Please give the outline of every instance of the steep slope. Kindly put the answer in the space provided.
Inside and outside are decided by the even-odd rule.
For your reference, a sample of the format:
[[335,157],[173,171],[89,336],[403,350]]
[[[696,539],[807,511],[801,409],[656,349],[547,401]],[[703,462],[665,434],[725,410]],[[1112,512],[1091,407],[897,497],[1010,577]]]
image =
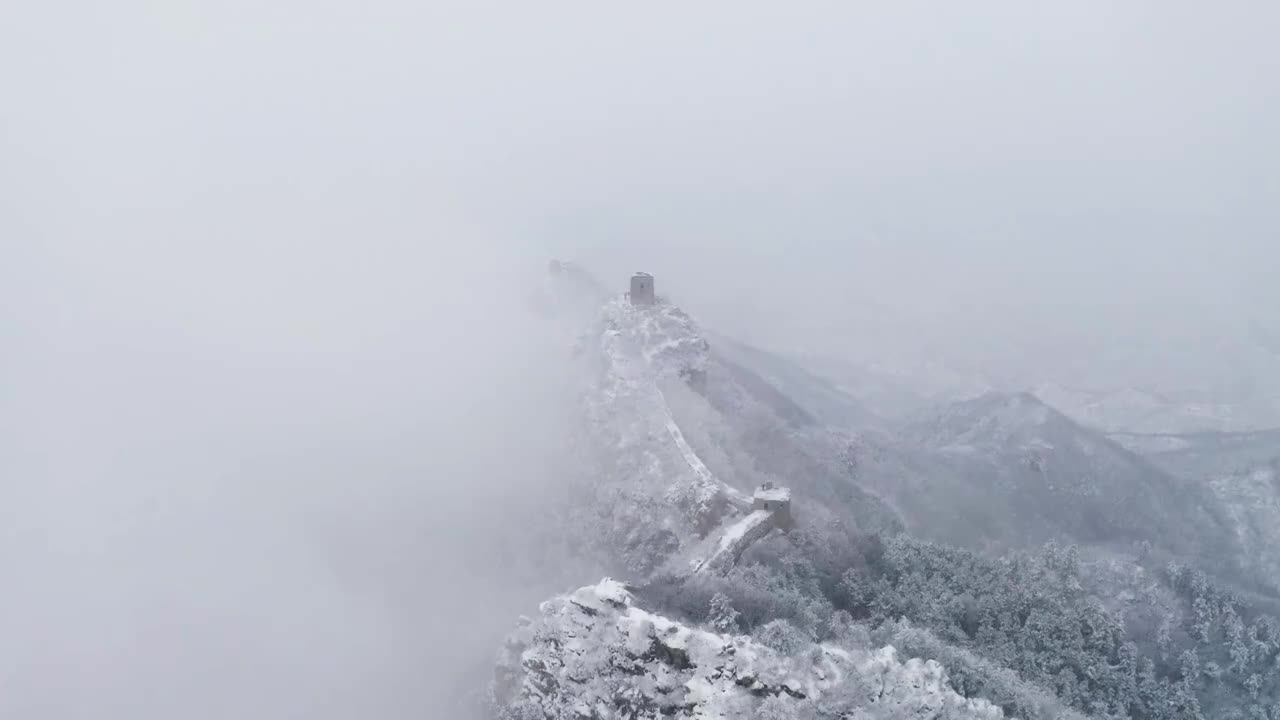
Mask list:
[[712,335],[715,356],[746,388],[755,388],[762,401],[771,402],[784,418],[835,428],[853,428],[882,427],[885,422],[861,403],[829,381],[815,375],[781,356],[737,341],[723,335]]
[[[572,508],[561,516],[578,545],[611,559],[624,576],[642,582],[661,570],[664,578],[694,572],[693,559],[710,557],[725,528],[751,527],[747,490],[766,481],[798,482],[796,512],[801,526],[841,521],[877,530],[898,528],[897,520],[877,499],[860,491],[829,459],[833,445],[826,430],[762,378],[717,356],[691,318],[668,302],[637,306],[617,298],[604,304],[590,329],[578,337],[576,359],[581,365],[583,484]],[[499,670],[498,703],[511,717],[647,717],[660,711],[680,717],[736,717],[756,711],[787,717],[839,705],[868,708],[866,717],[999,717],[998,711],[955,695],[938,665],[919,661],[897,662],[892,650],[849,650],[811,643],[784,652],[748,638],[723,636],[631,607],[630,595],[607,583],[544,603],[542,619],[519,632]],[[668,641],[672,634],[686,644],[674,647]],[[786,537],[776,537],[777,547],[789,547]],[[721,655],[742,664],[727,668]],[[754,574],[774,572],[757,565]]]
[[582,389],[583,428],[595,466],[583,519],[590,523],[585,535],[601,539],[630,572],[643,575],[698,540],[736,510],[731,502],[739,492],[715,476],[689,444],[669,408],[663,388],[682,385],[703,376],[707,362],[707,346],[689,317],[667,303],[639,308],[617,298],[605,304],[597,322],[581,344],[589,380]]
[[774,648],[745,636],[727,635],[692,626],[637,607],[627,587],[609,579],[542,603],[538,619],[529,621],[508,640],[498,662],[493,689],[493,701],[504,718],[805,718],[821,707],[825,717],[894,718],[1001,718],[1004,713],[984,700],[962,698],[948,687],[945,671],[936,662],[913,659],[901,662],[891,646],[877,650],[798,641],[794,647]]
[[736,518],[750,504],[749,491],[765,483],[796,488],[800,507],[797,517],[819,519],[833,517],[876,529],[898,528],[899,523],[885,505],[850,482],[831,453],[829,434],[811,415],[759,375],[726,361],[713,348],[695,322],[676,306],[662,299],[651,305],[635,305],[619,297],[604,303],[591,327],[577,341],[584,384],[580,387],[583,449],[590,470],[583,479],[583,506],[573,516],[579,536],[617,558],[619,572],[638,579],[669,563],[688,563],[700,555],[711,532]]
[[722,338],[713,347],[682,313],[676,333],[700,348],[694,363],[676,362],[677,367],[696,367],[676,374],[696,381],[667,387],[664,400],[688,441],[714,472],[744,490],[769,480],[795,488],[800,502],[817,501],[809,517],[847,520],[866,530],[895,530],[903,520],[917,534],[970,547],[996,550],[1034,545],[1048,540],[1121,546],[1143,539],[1189,559],[1237,555],[1239,541],[1220,501],[1202,485],[1156,466],[1104,435],[1083,426],[1029,394],[990,393],[919,415],[893,434],[876,427],[883,423],[838,389],[780,357]]
[[1112,436],[1119,442],[1143,455],[1168,472],[1210,489],[1229,514],[1230,526],[1241,549],[1243,576],[1253,580],[1255,584],[1274,593],[1280,593],[1280,430],[1246,433],[1211,433],[1148,435],[1127,433]]
[[[679,308],[663,300],[637,306],[617,297],[606,302],[576,342],[580,374],[582,489],[559,518],[576,549],[608,557],[607,571],[635,583],[646,610],[622,587],[610,582],[548,601],[507,647],[493,692],[506,717],[808,717],[807,713],[936,717],[975,709],[948,704],[953,690],[997,700],[1023,717],[1059,718],[1053,693],[1073,707],[1150,708],[1163,701],[1134,698],[1125,680],[1125,622],[1150,626],[1152,616],[1090,597],[1112,581],[1082,587],[1074,552],[1048,551],[1049,566],[1066,568],[1062,586],[1041,583],[1037,613],[1023,617],[1016,592],[942,579],[959,557],[990,565],[993,577],[1016,589],[1040,566],[1028,554],[999,559],[988,554],[1056,540],[1101,546],[1093,557],[1113,557],[1139,539],[1191,558],[1222,557],[1232,540],[1204,487],[1170,475],[1101,434],[1086,429],[1029,395],[986,395],[922,416],[895,433],[857,425],[858,406],[832,386],[769,355],[721,349]],[[767,481],[792,488],[796,527],[786,535],[749,514],[748,492]],[[901,663],[869,642],[846,643],[852,630],[957,668],[957,681],[918,661]],[[1172,687],[1179,670],[1162,662],[1145,686],[1193,703],[1192,689]],[[924,669],[927,677],[897,690],[865,692],[865,681]],[[903,527],[915,535],[983,551],[966,556],[942,545],[900,542]],[[1021,637],[1050,625],[1062,630],[1023,647]],[[1055,646],[1060,634],[1074,650],[1069,663]],[[739,618],[721,624],[717,603]],[[876,704],[885,697],[903,697],[903,707]]]
[[690,440],[710,465],[724,476],[740,478],[751,486],[769,482],[793,488],[800,517],[817,525],[829,521],[845,522],[865,531],[897,532],[902,526],[901,520],[882,500],[855,482],[842,455],[844,433],[827,427],[758,374],[725,360],[716,347],[709,355],[705,381],[692,391],[673,391],[667,395]]
[[[915,467],[919,483],[905,492],[931,494],[926,500],[936,508],[946,508],[959,493],[978,498],[991,509],[981,516],[999,516],[994,535],[1016,543],[1039,542],[1053,538],[1089,543],[1125,543],[1143,539],[1182,555],[1220,557],[1230,546],[1226,522],[1212,496],[1199,486],[1164,472],[1100,433],[1084,428],[1031,395],[989,393],[974,399],[954,404],[916,420],[901,431],[900,440],[928,453],[928,457],[904,458],[902,464]],[[903,489],[871,468],[861,476],[904,505],[920,506],[919,498],[905,497]],[[900,444],[895,449],[900,458],[911,455],[911,448]]]

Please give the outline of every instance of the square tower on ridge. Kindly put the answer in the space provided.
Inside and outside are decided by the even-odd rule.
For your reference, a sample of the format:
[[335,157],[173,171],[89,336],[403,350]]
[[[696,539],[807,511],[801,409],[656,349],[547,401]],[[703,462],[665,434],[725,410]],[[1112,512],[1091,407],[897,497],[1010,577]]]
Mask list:
[[638,272],[631,279],[630,290],[629,297],[633,305],[652,305],[655,301],[654,280],[652,275],[642,272]]

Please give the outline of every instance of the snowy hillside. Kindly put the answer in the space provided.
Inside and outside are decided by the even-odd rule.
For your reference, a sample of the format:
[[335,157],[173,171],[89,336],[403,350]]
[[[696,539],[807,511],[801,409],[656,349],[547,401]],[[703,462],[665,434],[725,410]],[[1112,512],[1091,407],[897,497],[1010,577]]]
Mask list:
[[1029,394],[990,393],[921,413],[897,433],[873,429],[881,422],[838,389],[781,358],[720,337],[714,347],[691,317],[667,301],[640,307],[618,298],[608,301],[579,344],[592,381],[584,390],[585,424],[596,465],[590,481],[592,525],[583,535],[602,538],[630,571],[644,574],[693,551],[709,532],[736,513],[730,498],[768,481],[797,489],[797,503],[817,502],[809,517],[845,520],[865,529],[891,529],[904,524],[927,536],[971,547],[1014,547],[1050,539],[1126,544],[1140,539],[1192,554],[1232,543],[1225,519],[1201,486],[1167,474],[1100,433],[1088,429]]
[[797,488],[799,504],[819,503],[827,507],[817,513],[847,518],[865,527],[890,528],[900,525],[884,505],[851,482],[827,429],[811,414],[762,377],[725,359],[708,341],[696,323],[678,307],[661,299],[653,305],[633,305],[620,297],[607,302],[577,344],[586,382],[582,385],[583,435],[592,470],[584,480],[584,505],[576,517],[583,537],[593,539],[621,562],[620,569],[633,578],[640,578],[669,563],[686,564],[703,552],[709,534],[739,515],[752,489],[766,483]]
[[[1224,520],[1202,487],[1164,472],[1098,432],[1083,427],[1029,394],[988,393],[920,416],[891,439],[871,439],[851,451],[863,462],[862,478],[895,501],[908,518],[935,517],[940,497],[955,502],[955,514],[973,521],[987,521],[987,539],[1018,544],[1065,537],[1078,542],[1126,544],[1141,539],[1192,555],[1226,548],[1228,541]],[[956,527],[956,535],[939,538],[971,545]],[[906,486],[897,480],[909,476]]]
[[1257,584],[1280,592],[1280,431],[1229,434],[1205,433],[1178,435],[1143,435],[1127,433],[1113,436],[1120,442],[1144,455],[1168,472],[1209,487],[1230,516],[1230,526],[1239,544],[1250,575]]
[[1177,399],[1158,393],[1129,387],[1105,391],[1080,390],[1053,383],[1045,383],[1035,388],[1035,394],[1082,424],[1107,432],[1156,433],[1238,432],[1280,425],[1280,398],[1258,394],[1236,401],[1211,400],[1206,397],[1195,399]]
[[693,450],[671,413],[664,390],[697,382],[705,375],[708,346],[689,317],[666,302],[642,307],[615,298],[604,305],[597,321],[580,344],[589,380],[582,389],[584,433],[589,439],[595,472],[590,479],[587,535],[601,539],[632,573],[645,574],[681,550],[685,550],[736,511],[730,501],[740,493],[717,477]]
[[845,428],[882,427],[884,422],[860,402],[832,383],[809,372],[780,356],[719,335],[713,335],[715,356],[744,384],[755,383],[760,385],[762,394],[769,393],[775,396],[774,402],[779,406],[781,415],[794,417],[799,420],[828,427]]
[[[775,355],[703,331],[691,317],[665,299],[635,304],[616,296],[594,305],[598,285],[561,268],[548,310],[566,319],[577,379],[576,491],[540,524],[545,535],[563,534],[568,553],[587,555],[628,586],[608,580],[549,600],[511,638],[500,657],[492,700],[502,718],[723,717],[1021,717],[1047,720],[1089,714],[1165,719],[1202,717],[1200,707],[1239,709],[1248,697],[1202,686],[1174,652],[1212,634],[1193,602],[1237,607],[1235,578],[1277,538],[1265,530],[1271,508],[1232,499],[1232,492],[1258,493],[1274,478],[1255,472],[1244,482],[1208,484],[1166,467],[1151,451],[1187,449],[1186,438],[1117,442],[1027,394],[989,393],[927,410],[896,427],[868,412],[844,390]],[[754,491],[767,484],[791,489],[785,521],[765,522]],[[1250,680],[1272,650],[1231,664],[1232,683],[1256,683],[1269,696],[1280,697],[1280,680]],[[1187,563],[1177,572],[1165,568],[1169,558]],[[1271,632],[1259,624],[1259,648]]]
[[962,698],[948,687],[946,671],[934,661],[900,660],[891,646],[877,650],[807,642],[773,648],[748,636],[724,634],[685,624],[637,607],[631,593],[622,584],[608,579],[542,603],[539,615],[510,637],[500,657],[493,688],[494,700],[504,718],[724,718],[804,718],[820,707],[826,717],[887,718],[1001,718],[1003,712],[984,700]]
[[1037,398],[1026,393],[1008,394],[990,392],[973,399],[952,404],[926,414],[908,427],[905,434],[924,445],[960,451],[989,449],[1034,451],[1038,449],[1052,449],[1051,435],[1060,434],[1068,430],[1065,420]]

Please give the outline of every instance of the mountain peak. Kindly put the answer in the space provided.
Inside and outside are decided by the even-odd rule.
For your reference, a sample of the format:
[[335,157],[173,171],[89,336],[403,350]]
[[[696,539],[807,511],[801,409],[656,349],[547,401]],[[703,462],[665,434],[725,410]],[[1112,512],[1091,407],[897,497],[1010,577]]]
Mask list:
[[[1027,392],[1008,393],[989,390],[980,396],[948,405],[911,424],[906,434],[919,442],[935,446],[986,446],[1016,443],[1025,444],[1042,436],[1053,426],[1074,424],[1034,395]],[[1081,432],[1088,432],[1083,428],[1077,428]]]

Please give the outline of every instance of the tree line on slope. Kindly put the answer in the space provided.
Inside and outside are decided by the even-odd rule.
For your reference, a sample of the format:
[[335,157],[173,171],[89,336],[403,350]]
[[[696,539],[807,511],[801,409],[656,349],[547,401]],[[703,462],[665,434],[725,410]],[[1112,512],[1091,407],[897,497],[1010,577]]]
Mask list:
[[1250,608],[1238,595],[1215,584],[1205,573],[1176,564],[1144,570],[1177,601],[1173,613],[1156,623],[1126,623],[1123,613],[1107,607],[1099,597],[1113,589],[1091,586],[1077,548],[1052,544],[998,558],[906,536],[859,535],[833,523],[830,528],[800,530],[759,545],[725,578],[664,578],[644,590],[672,610],[727,631],[760,632],[769,644],[830,639],[861,633],[869,643],[892,644],[905,654],[935,659],[948,667],[952,686],[964,696],[985,698],[1003,706],[1007,714],[1028,719],[1061,717],[1065,706],[1094,717],[1148,720],[1197,720],[1211,717],[1280,720],[1280,620]]

